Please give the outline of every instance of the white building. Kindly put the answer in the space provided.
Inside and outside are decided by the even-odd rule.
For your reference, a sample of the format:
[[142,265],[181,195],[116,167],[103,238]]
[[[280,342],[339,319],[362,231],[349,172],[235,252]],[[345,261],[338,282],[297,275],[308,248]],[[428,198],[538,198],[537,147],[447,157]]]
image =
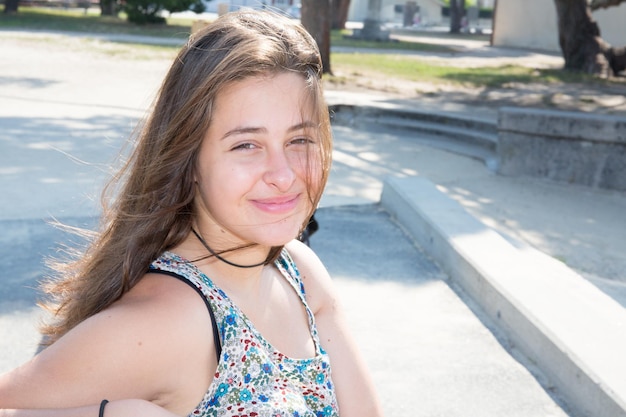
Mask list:
[[[494,46],[505,46],[560,52],[556,7],[553,0],[498,0],[494,17],[492,41]],[[626,46],[626,32],[625,28],[626,16],[626,3],[622,5],[596,11],[592,14],[599,27],[602,38],[612,45],[617,46]]]
[[437,25],[442,23],[442,9],[445,5],[441,2],[436,0],[417,0],[416,3],[419,8],[418,15],[419,23],[423,25]]
[[[419,8],[418,19],[420,24],[429,25],[439,25],[445,22],[441,13],[444,6],[443,2],[439,0],[414,0]],[[403,19],[402,6],[406,5],[406,1],[392,0],[382,0],[381,19],[384,22],[402,23]],[[368,8],[368,0],[351,0],[348,17],[348,21],[363,22],[367,16]],[[476,0],[476,6],[484,8],[493,8],[495,0]]]
[[[395,0],[382,0],[381,14],[380,17],[383,22],[392,22],[401,23],[403,19],[402,7],[406,2]],[[368,14],[368,0],[351,0],[348,16],[348,21],[363,22],[366,18]],[[416,0],[417,5],[427,13],[434,22],[441,22],[441,8],[444,4],[436,0]]]
[[300,0],[204,0],[204,2],[207,7],[207,12],[216,13],[220,11],[227,10],[231,11],[236,10],[242,7],[260,8],[264,7],[276,7],[285,10],[300,3]]

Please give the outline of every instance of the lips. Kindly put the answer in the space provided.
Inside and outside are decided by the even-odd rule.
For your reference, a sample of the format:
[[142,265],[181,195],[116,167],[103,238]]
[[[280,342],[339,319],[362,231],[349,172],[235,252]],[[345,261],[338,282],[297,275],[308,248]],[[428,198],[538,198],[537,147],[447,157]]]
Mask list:
[[252,204],[259,209],[265,212],[273,214],[282,214],[287,213],[295,209],[299,202],[300,198],[300,194],[292,195],[288,195],[276,197],[259,199],[255,199],[251,200]]

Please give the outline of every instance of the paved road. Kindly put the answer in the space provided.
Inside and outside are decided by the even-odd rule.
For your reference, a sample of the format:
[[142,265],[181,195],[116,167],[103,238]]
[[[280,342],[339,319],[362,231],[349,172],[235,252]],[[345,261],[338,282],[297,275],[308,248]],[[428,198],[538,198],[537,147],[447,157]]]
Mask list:
[[[460,290],[450,285],[445,275],[377,204],[384,175],[411,175],[428,171],[440,180],[459,173],[458,168],[476,169],[476,161],[410,142],[406,138],[378,133],[374,136],[348,127],[336,127],[337,161],[319,218],[322,227],[311,243],[331,272],[342,294],[354,331],[364,350],[389,416],[453,416],[500,417],[575,416],[564,408],[537,370],[505,343],[481,312]],[[168,59],[113,59],[102,50],[110,46],[95,43],[86,53],[83,40],[52,36],[50,41],[0,33],[0,48],[4,58],[0,63],[0,219],[0,271],[0,371],[7,370],[34,355],[38,338],[35,328],[39,316],[32,287],[45,274],[41,258],[56,253],[58,243],[67,242],[67,235],[46,225],[45,220],[54,217],[75,225],[91,225],[97,212],[97,193],[107,175],[107,167],[146,108],[168,64]],[[418,168],[408,162],[414,157],[425,163]],[[386,153],[374,145],[383,139]],[[444,164],[450,164],[450,169],[434,170]]]

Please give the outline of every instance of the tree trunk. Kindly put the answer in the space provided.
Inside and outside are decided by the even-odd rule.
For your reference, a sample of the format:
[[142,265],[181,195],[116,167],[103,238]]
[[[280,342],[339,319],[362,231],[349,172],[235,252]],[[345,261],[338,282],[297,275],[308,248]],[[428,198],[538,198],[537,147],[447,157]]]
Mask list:
[[16,14],[18,11],[18,6],[19,0],[5,0],[5,3],[4,14]]
[[462,26],[462,22],[465,15],[465,0],[450,0],[450,33],[460,33]]
[[622,3],[626,0],[592,0],[590,4],[590,7],[592,11],[594,11],[601,8],[607,8],[612,6],[616,6]]
[[597,24],[593,19],[586,0],[555,0],[558,22],[559,43],[565,60],[565,69],[579,71],[604,77],[608,76],[609,66],[607,55],[611,48],[600,36],[600,31]]
[[611,69],[613,73],[613,75],[618,76],[620,72],[626,70],[626,47],[617,48],[611,47],[607,53],[607,58]]
[[101,14],[103,16],[117,16],[117,7],[116,0],[100,0],[100,4]]
[[[610,67],[616,77],[621,71],[626,70],[626,47],[617,48],[611,47],[606,54]],[[620,5],[622,3],[626,2],[626,0],[591,0],[590,7],[591,11],[607,8]]]
[[345,25],[347,20],[350,4],[350,0],[332,0],[332,14],[331,12],[332,20],[332,24],[331,28],[336,30],[345,29]]
[[301,11],[301,23],[314,38],[320,50],[323,67],[323,73],[332,74],[330,62],[330,38],[331,16],[331,0],[303,0]]

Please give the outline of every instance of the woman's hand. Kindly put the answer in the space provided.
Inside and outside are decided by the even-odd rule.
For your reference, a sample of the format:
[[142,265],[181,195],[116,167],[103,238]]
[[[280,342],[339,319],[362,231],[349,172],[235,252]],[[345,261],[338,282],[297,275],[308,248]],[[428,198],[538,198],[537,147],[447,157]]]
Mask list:
[[[159,406],[144,400],[127,399],[127,400],[110,401],[105,407],[104,417],[180,417]],[[97,405],[73,408],[57,409],[19,409],[21,410],[0,409],[0,417],[98,417],[100,405]]]

